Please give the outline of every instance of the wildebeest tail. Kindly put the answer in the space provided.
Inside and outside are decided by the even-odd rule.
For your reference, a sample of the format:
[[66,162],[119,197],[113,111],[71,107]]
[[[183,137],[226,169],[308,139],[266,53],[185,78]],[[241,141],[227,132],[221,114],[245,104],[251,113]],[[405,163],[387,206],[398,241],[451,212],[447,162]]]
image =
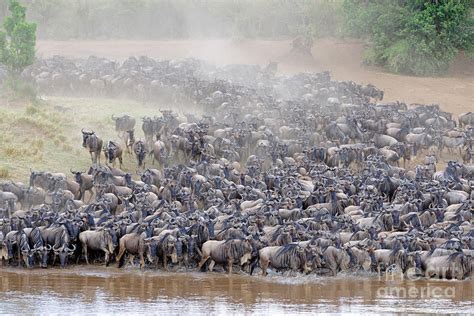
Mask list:
[[256,254],[253,256],[252,257],[250,261],[250,275],[252,275],[255,269],[259,262],[259,251],[256,251]]

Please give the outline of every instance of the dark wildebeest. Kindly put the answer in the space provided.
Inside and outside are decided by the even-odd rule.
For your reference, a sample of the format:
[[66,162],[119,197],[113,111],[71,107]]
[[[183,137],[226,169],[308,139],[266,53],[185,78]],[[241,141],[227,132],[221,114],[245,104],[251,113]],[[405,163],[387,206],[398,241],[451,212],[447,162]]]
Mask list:
[[259,254],[259,263],[262,270],[262,274],[264,277],[267,273],[267,269],[269,266],[273,267],[277,269],[283,269],[300,270],[305,273],[311,271],[307,264],[308,262],[305,249],[296,244],[289,244],[284,246],[271,246],[260,249]]
[[22,231],[24,231],[28,237],[30,245],[33,251],[37,254],[40,259],[40,267],[45,268],[47,267],[48,253],[52,248],[50,245],[46,245],[41,235],[41,232],[38,227],[33,228],[26,228]]
[[83,142],[82,146],[87,149],[88,149],[91,156],[92,163],[99,163],[100,165],[100,154],[102,149],[103,143],[102,139],[97,136],[93,130],[89,132],[86,131],[85,132],[83,128],[81,131],[83,135]]
[[148,149],[148,145],[142,140],[138,140],[133,146],[133,150],[137,158],[139,168],[140,167],[145,167],[145,159],[146,155],[149,151]]
[[433,257],[428,257],[423,263],[426,278],[430,278],[434,276],[451,279],[457,278],[455,279],[461,280],[465,278],[470,276],[472,272],[471,260],[472,260],[471,256],[466,255],[462,252],[456,252],[449,255]]
[[85,196],[85,191],[87,191],[90,193],[89,202],[93,195],[93,176],[85,173],[85,172],[76,171],[70,170],[71,172],[74,176],[75,181],[79,184],[80,188],[80,191],[78,199],[82,199],[84,202]]
[[136,119],[128,115],[124,115],[120,117],[116,117],[112,114],[112,118],[115,122],[115,129],[118,133],[119,131],[119,136],[121,136],[120,133],[124,133],[128,131],[133,129],[135,127]]
[[8,258],[12,258],[14,256],[13,247],[15,244],[18,251],[18,260],[21,265],[22,258],[26,267],[33,267],[34,261],[34,257],[35,251],[31,249],[28,240],[26,233],[22,230],[18,231],[13,230],[6,234],[3,242],[6,246],[8,254]]
[[[181,256],[182,248],[182,241],[177,238],[170,233],[168,233],[163,236],[160,235],[145,239],[145,243],[148,247],[149,253],[148,257],[150,262],[154,262],[154,260],[158,260],[159,256],[161,256],[163,263],[163,268],[168,271],[168,257],[171,258],[172,263],[178,263],[178,256]],[[178,252],[177,244],[178,246],[178,240],[181,245]]]
[[45,244],[52,246],[55,256],[59,256],[60,264],[63,269],[66,264],[68,256],[74,254],[76,247],[73,243],[71,248],[68,247],[72,242],[71,237],[66,226],[62,224],[60,225],[55,224],[48,227],[40,227],[41,236]]
[[242,266],[250,260],[252,256],[252,246],[249,240],[235,239],[228,239],[230,240],[222,241],[210,240],[205,242],[202,247],[202,258],[198,266],[199,271],[205,263],[210,259],[213,260],[209,266],[209,270],[211,271],[216,263],[227,263],[228,274],[232,274],[232,266],[235,261],[238,261],[239,265]]
[[104,147],[104,154],[108,162],[109,163],[113,163],[111,164],[115,165],[115,160],[118,159],[119,161],[119,167],[122,168],[122,149],[120,145],[116,142],[112,141],[109,141],[106,147]]

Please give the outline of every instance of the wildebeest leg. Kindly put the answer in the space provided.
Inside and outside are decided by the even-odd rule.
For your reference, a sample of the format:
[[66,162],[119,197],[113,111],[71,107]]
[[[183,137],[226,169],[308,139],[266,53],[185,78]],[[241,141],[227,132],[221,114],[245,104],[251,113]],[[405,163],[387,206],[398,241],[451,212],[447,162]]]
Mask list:
[[228,274],[232,274],[233,262],[234,261],[233,258],[229,258],[228,261]]
[[202,253],[200,249],[198,248],[200,247],[196,247],[195,249],[199,256],[202,257]]
[[206,262],[209,258],[209,256],[205,256],[207,257],[203,257],[201,260],[198,265],[198,270],[201,270],[202,267]]
[[210,265],[209,263],[208,269],[211,273],[212,272],[215,265],[215,261],[213,260],[211,260]]
[[122,258],[125,252],[126,251],[125,246],[124,244],[121,244],[119,249],[119,253],[117,257],[118,267],[119,268],[123,266],[123,263]]
[[143,270],[144,268],[145,261],[144,260],[144,255],[142,251],[139,255],[140,259],[140,269]]
[[169,271],[168,270],[167,255],[164,255],[163,258],[163,267],[165,271]]
[[88,256],[87,249],[87,245],[83,244],[83,252],[85,257],[86,263],[88,265],[89,265]]
[[106,249],[102,249],[105,253],[105,266],[107,267],[109,263],[109,254],[110,254],[108,250]]
[[267,260],[260,259],[260,266],[262,270],[262,275],[265,276],[267,275],[267,270],[269,263]]
[[[89,194],[90,195],[87,203],[91,203],[89,202],[91,201],[94,194],[93,190],[92,189],[92,188],[88,190]],[[84,194],[85,196],[85,191]]]

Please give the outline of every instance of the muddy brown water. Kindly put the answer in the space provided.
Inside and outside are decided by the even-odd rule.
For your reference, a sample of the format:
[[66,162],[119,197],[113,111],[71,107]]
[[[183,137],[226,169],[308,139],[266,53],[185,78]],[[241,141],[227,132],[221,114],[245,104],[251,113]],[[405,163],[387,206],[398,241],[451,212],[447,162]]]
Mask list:
[[163,315],[186,314],[226,314],[260,314],[331,313],[381,313],[385,314],[404,313],[474,313],[474,280],[457,281],[437,280],[401,280],[397,277],[391,280],[373,275],[339,275],[335,277],[307,276],[286,276],[276,275],[265,277],[234,274],[230,276],[218,273],[178,273],[151,271],[142,272],[131,268],[123,270],[100,267],[75,267],[66,269],[28,270],[13,268],[0,268],[0,314],[7,314],[134,314],[159,314]]

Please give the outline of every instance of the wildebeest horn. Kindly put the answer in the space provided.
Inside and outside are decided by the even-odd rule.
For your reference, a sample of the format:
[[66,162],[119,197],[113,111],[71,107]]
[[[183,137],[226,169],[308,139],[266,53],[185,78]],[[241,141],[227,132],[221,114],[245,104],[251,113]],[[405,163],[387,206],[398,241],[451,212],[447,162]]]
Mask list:
[[73,248],[72,249],[68,248],[67,249],[70,253],[74,253],[74,252],[76,249],[76,245],[73,244],[72,246]]

